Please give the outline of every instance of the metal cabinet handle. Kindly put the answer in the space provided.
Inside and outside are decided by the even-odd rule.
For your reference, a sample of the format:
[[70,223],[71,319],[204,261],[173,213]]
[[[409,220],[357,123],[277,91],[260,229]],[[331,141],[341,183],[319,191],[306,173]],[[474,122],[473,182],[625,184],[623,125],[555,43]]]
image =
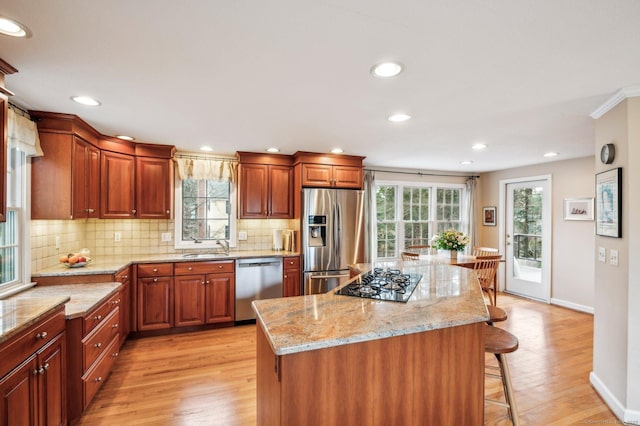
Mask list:
[[194,269],[192,267],[188,267],[188,270],[191,271]]
[[100,348],[102,346],[100,342],[99,342],[95,344],[94,345],[95,348]]
[[45,330],[44,332],[38,333],[37,332],[36,339],[40,340],[45,339],[48,335],[48,334]]
[[119,356],[119,352],[116,352],[112,354],[112,357],[118,357]]
[[94,209],[90,208],[86,210],[90,213],[94,213],[96,211]]
[[112,328],[118,328],[119,324],[117,323],[116,323],[112,325]]
[[166,210],[166,213],[167,215],[170,214],[170,210]]
[[158,270],[159,269],[155,268],[153,270],[154,273],[158,272]]
[[102,319],[102,316],[101,315],[97,315],[94,317],[95,318],[93,319],[98,321]]
[[157,283],[158,281],[157,277],[156,279],[155,277],[153,280],[154,283]]
[[221,265],[218,266],[219,269],[223,269],[223,266]]
[[93,380],[98,383],[102,381],[102,377],[97,377],[97,378]]
[[45,363],[43,367],[43,368],[45,371],[48,370],[49,366],[49,363]]

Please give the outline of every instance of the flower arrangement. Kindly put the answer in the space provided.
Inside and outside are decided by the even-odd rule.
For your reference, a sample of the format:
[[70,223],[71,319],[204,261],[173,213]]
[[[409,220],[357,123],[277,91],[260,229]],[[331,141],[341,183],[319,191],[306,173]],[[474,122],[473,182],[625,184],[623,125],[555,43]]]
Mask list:
[[432,237],[433,246],[434,246],[438,249],[445,250],[458,251],[462,251],[466,246],[469,242],[469,236],[463,233],[463,232],[450,229]]

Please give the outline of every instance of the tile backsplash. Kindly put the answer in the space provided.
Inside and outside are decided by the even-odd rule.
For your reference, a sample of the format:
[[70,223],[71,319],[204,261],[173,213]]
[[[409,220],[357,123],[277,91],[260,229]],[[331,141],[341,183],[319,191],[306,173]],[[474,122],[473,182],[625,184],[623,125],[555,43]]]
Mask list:
[[[31,220],[32,270],[35,271],[56,265],[60,257],[71,252],[76,252],[83,248],[89,248],[93,257],[114,255],[155,254],[167,254],[185,251],[174,249],[174,220],[138,220],[130,219],[117,220],[90,219],[86,220]],[[235,250],[263,250],[273,248],[273,229],[292,229],[299,230],[299,221],[286,219],[268,219],[242,220],[236,222],[237,232],[247,232],[247,241],[238,241]],[[161,241],[161,233],[171,233],[172,241],[168,242]],[[121,240],[116,242],[113,235],[120,232]],[[56,238],[60,240],[56,249]]]

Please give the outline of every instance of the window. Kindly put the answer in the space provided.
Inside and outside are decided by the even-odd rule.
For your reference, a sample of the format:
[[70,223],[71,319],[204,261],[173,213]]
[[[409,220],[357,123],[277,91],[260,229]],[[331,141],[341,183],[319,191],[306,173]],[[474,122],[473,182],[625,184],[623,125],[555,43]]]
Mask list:
[[391,258],[398,257],[400,252],[406,247],[413,245],[429,245],[432,235],[448,229],[461,230],[464,225],[462,215],[463,208],[462,204],[464,185],[453,185],[380,182],[376,185],[376,236],[377,258]]
[[26,212],[27,163],[25,153],[14,148],[7,151],[7,221],[0,224],[0,296],[7,296],[14,293],[29,284],[24,282],[29,278],[28,268],[30,261],[30,249],[29,230],[21,225],[28,223]]
[[176,248],[214,248],[218,247],[216,240],[228,240],[231,246],[235,246],[235,188],[233,184],[227,181],[219,181],[204,179],[186,179],[176,181],[176,197],[175,244]]

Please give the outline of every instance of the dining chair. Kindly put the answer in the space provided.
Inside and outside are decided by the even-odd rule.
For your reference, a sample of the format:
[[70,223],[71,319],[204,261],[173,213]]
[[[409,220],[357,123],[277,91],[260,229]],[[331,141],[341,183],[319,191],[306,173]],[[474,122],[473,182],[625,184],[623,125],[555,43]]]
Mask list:
[[497,303],[497,292],[495,286],[495,278],[501,257],[503,256],[499,255],[483,256],[477,256],[474,268],[483,291],[488,295],[490,304],[495,306]]
[[477,247],[473,247],[472,251],[472,255],[477,257],[478,256],[488,256],[497,255],[499,252],[499,250],[495,248],[478,246]]
[[419,260],[419,253],[405,251],[401,253],[401,257],[403,261],[418,260]]

